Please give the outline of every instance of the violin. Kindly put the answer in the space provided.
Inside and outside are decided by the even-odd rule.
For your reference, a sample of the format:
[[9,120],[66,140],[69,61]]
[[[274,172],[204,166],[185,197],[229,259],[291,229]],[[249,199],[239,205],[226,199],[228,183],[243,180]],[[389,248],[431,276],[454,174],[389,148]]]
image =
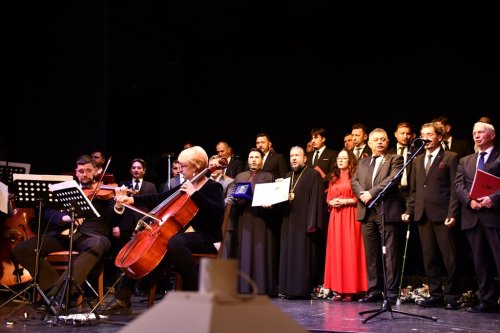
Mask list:
[[[85,195],[90,199],[96,198],[100,200],[109,200],[114,198],[115,194],[115,189],[120,188],[116,183],[109,184],[105,185],[96,182],[91,184],[87,187],[82,189]],[[131,189],[127,189],[127,193],[134,194],[138,194],[138,191]]]

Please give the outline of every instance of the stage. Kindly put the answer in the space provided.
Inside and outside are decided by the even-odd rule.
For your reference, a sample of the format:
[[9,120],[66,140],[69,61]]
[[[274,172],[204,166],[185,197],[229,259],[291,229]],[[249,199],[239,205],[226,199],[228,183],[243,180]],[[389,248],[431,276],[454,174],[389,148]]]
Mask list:
[[[306,331],[311,332],[390,332],[394,333],[405,332],[477,332],[486,333],[500,332],[500,314],[477,314],[469,313],[464,309],[454,311],[441,308],[423,308],[413,303],[405,303],[391,307],[391,311],[386,311],[363,323],[370,314],[360,315],[361,311],[382,309],[382,302],[367,304],[363,303],[326,300],[291,300],[272,298],[268,302],[285,314]],[[134,297],[132,305],[134,314],[128,316],[112,315],[98,319],[77,321],[67,320],[53,317],[46,317],[43,312],[35,311],[31,305],[16,299],[0,308],[0,315],[1,321],[0,332],[23,332],[28,333],[41,332],[49,329],[53,332],[67,333],[72,332],[103,333],[114,333],[133,325],[134,319],[147,318],[148,310],[146,304],[146,297]],[[148,323],[146,331],[169,332],[169,321],[155,320]],[[1,305],[11,296],[9,292],[2,291],[1,298]],[[165,305],[166,298],[157,300],[155,307],[162,309]],[[437,321],[414,316],[435,317]],[[105,304],[111,300],[114,295],[107,295]],[[200,320],[200,315],[193,314],[193,320]],[[90,312],[83,307],[81,311],[84,315]],[[401,311],[405,314],[395,313],[393,310]],[[238,317],[246,314],[237,314]]]

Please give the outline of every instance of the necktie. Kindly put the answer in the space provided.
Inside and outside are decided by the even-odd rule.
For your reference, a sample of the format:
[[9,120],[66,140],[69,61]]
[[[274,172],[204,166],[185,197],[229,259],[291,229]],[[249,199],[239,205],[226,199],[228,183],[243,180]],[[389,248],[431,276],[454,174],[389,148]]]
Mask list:
[[[407,186],[407,180],[406,167],[405,170],[403,172],[400,183],[401,186]],[[399,149],[399,155],[403,156],[404,160],[404,163],[406,163],[406,157],[404,153],[405,147],[401,146]]]
[[356,158],[359,159],[360,155],[361,148],[358,147],[354,149],[356,150],[355,154]]
[[251,169],[250,174],[250,178],[249,176],[248,182],[252,182],[252,181],[256,174],[256,171],[252,171]]
[[425,171],[426,175],[428,174],[430,167],[432,163],[432,156],[433,158],[432,154],[429,154],[428,156],[428,160],[426,165],[425,167]]
[[140,180],[136,179],[135,181],[134,179],[135,184],[134,186],[134,190],[137,191],[139,190],[139,186]]
[[319,151],[318,149],[315,153],[313,160],[313,165],[316,164],[317,161],[319,156]]
[[443,141],[443,146],[446,151],[449,151],[450,150],[449,147],[448,141],[444,140],[446,141]]
[[373,176],[375,168],[376,163],[376,159],[380,156],[372,156],[365,181],[365,187],[366,189],[370,189],[373,185]]
[[486,155],[486,151],[485,153],[484,151],[479,154],[479,159],[477,167],[477,169],[482,170],[484,170],[484,166],[485,162],[484,157]]

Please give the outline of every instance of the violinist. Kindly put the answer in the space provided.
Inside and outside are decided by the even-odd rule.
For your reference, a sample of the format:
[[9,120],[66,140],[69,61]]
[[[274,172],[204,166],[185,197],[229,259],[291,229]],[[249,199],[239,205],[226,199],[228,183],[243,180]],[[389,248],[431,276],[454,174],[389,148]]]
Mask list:
[[[64,299],[64,295],[60,295],[66,274],[60,275],[49,262],[44,259],[49,253],[69,250],[70,240],[67,231],[73,222],[76,230],[73,234],[73,249],[80,253],[74,260],[72,267],[72,276],[76,284],[80,286],[84,283],[91,270],[102,260],[104,254],[110,247],[110,241],[108,237],[108,221],[119,216],[113,212],[113,199],[107,200],[100,199],[96,196],[91,202],[99,213],[100,217],[83,219],[76,217],[77,222],[72,220],[72,214],[65,210],[60,211],[52,208],[45,208],[42,213],[47,232],[42,237],[40,243],[38,281],[40,287],[56,308]],[[36,267],[35,258],[37,242],[36,237],[25,240],[11,250],[12,257],[34,276]],[[98,170],[90,155],[82,155],[76,161],[76,173],[80,186],[85,187],[92,186],[95,182],[94,177]],[[48,304],[38,303],[36,307],[46,309]],[[70,292],[72,296],[76,289],[72,284]]]
[[[182,277],[182,289],[186,291],[196,291],[198,287],[198,272],[192,257],[192,252],[216,254],[217,250],[213,244],[222,240],[221,229],[225,206],[223,194],[223,188],[221,184],[204,176],[196,176],[208,168],[208,156],[205,150],[198,145],[184,150],[177,156],[181,164],[181,171],[186,181],[182,184],[166,192],[155,194],[133,195],[134,196],[120,195],[115,196],[115,211],[123,212],[126,208],[121,204],[146,206],[153,205],[157,202],[162,202],[178,191],[187,194],[198,207],[198,211],[191,220],[186,230],[181,230],[169,239],[165,256],[159,266],[166,264],[173,265],[175,269]],[[110,314],[123,313],[122,310],[131,309],[130,293],[126,294],[119,291],[114,302],[102,314]],[[197,182],[193,183],[190,181],[196,177]]]
[[102,178],[101,183],[104,184],[110,184],[115,182],[115,178],[114,178],[113,174],[107,173],[106,174],[107,166],[111,160],[110,156],[106,163],[106,159],[105,154],[103,150],[101,150],[97,149],[92,151],[90,155],[95,163],[96,163],[96,167],[98,168],[98,172],[95,178],[98,179]]

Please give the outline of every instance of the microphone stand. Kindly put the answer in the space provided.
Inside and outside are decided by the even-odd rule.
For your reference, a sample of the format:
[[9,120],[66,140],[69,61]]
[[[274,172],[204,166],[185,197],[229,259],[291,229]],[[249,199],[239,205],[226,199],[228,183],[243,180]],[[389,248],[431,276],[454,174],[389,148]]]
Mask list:
[[394,181],[399,181],[399,179],[410,162],[415,158],[425,145],[422,139],[419,138],[414,140],[422,141],[422,145],[417,150],[407,161],[404,165],[394,177],[379,194],[368,206],[368,208],[373,208],[379,200],[381,203],[381,235],[382,257],[382,268],[384,285],[384,289],[383,293],[384,297],[381,308],[377,310],[368,310],[359,312],[359,315],[362,315],[372,313],[371,315],[363,319],[361,323],[365,323],[384,312],[390,312],[393,319],[393,313],[398,313],[421,318],[437,321],[436,317],[432,317],[414,314],[392,309],[390,301],[388,297],[386,266],[386,258],[385,235],[385,216],[384,201],[383,199],[387,190],[393,185]]

